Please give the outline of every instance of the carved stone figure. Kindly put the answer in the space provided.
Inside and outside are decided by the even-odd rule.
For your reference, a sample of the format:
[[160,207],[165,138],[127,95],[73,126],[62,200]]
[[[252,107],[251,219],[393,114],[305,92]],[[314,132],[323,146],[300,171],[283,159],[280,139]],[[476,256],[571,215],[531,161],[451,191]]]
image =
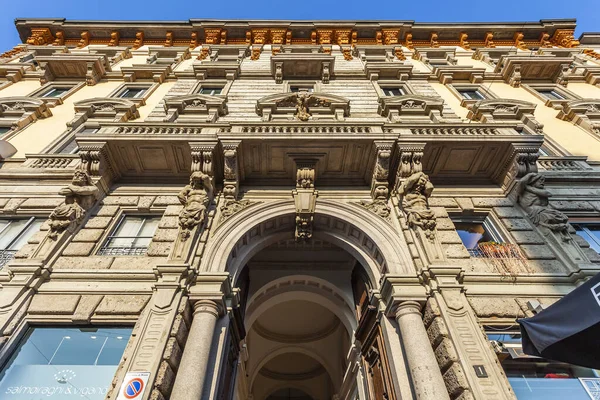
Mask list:
[[433,240],[435,236],[436,221],[434,213],[429,207],[428,200],[431,195],[434,188],[427,175],[421,171],[413,174],[409,177],[399,186],[398,191],[402,201],[402,208],[406,215],[409,227],[414,228],[419,227],[424,231],[427,238]]
[[207,208],[213,196],[213,187],[210,178],[210,176],[200,171],[196,171],[191,174],[190,183],[184,187],[178,195],[179,202],[184,206],[179,215],[179,222],[181,239],[186,240],[190,235],[191,230],[205,220]]
[[548,229],[554,232],[561,234],[566,239],[569,237],[567,224],[568,218],[565,214],[551,207],[549,203],[549,198],[552,194],[544,188],[545,179],[542,175],[535,173],[529,173],[520,180],[517,186],[517,200],[519,204],[527,213],[532,222],[537,226]]
[[58,234],[67,229],[73,227],[81,221],[85,215],[86,211],[93,205],[97,197],[98,189],[92,182],[90,177],[86,171],[77,170],[74,174],[71,184],[59,191],[59,194],[66,197],[64,203],[56,207],[50,215],[50,232],[49,237],[56,238]]
[[320,106],[330,106],[328,101],[313,95],[309,93],[295,93],[278,102],[277,106],[290,107],[296,107],[296,111],[295,115],[299,120],[304,121],[308,121],[312,115],[310,111],[309,107]]

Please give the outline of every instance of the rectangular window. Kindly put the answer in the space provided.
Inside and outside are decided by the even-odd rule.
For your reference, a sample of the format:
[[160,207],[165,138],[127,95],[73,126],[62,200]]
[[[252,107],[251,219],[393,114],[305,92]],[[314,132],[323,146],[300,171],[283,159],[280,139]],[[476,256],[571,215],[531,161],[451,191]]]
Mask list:
[[476,90],[458,90],[460,94],[464,99],[471,100],[481,100],[486,98],[480,91]]
[[105,255],[145,255],[152,238],[160,220],[161,216],[139,216],[127,215],[122,217],[112,234],[108,238],[106,242],[98,254]]
[[564,399],[575,400],[586,400],[590,399],[580,378],[590,381],[595,381],[596,385],[600,384],[600,380],[594,370],[526,355],[522,350],[520,333],[515,331],[503,331],[487,331],[487,335],[497,353],[510,384],[519,400],[560,400]]
[[122,98],[133,98],[135,99],[143,97],[143,96],[148,89],[147,88],[131,87],[127,87],[118,93],[117,97]]
[[600,223],[595,224],[591,223],[573,223],[572,225],[578,235],[582,237],[589,243],[591,248],[600,254]]
[[26,219],[4,219],[0,220],[0,268],[13,259],[16,253],[27,241],[32,235],[38,231],[43,222],[42,219],[32,218]]
[[314,90],[314,88],[313,87],[299,86],[290,86],[290,92],[295,92],[293,93],[302,92],[313,92]]
[[40,95],[40,97],[45,98],[59,98],[66,94],[66,93],[72,89],[71,87],[53,87],[48,90],[44,92]]
[[31,328],[25,335],[0,373],[0,392],[3,398],[28,399],[55,398],[59,399],[78,398],[93,400],[103,400],[110,386],[132,332],[131,328],[106,327],[102,328],[62,328]]
[[0,136],[4,135],[10,131],[12,129],[8,127],[0,127]]
[[386,87],[382,88],[382,89],[386,97],[387,96],[401,96],[405,94],[406,94],[404,89],[400,87],[392,87],[384,88]]
[[553,100],[564,100],[567,98],[566,97],[562,95],[562,94],[555,90],[537,90],[540,94],[548,99]]
[[60,149],[59,154],[73,154],[77,152],[79,148],[74,138],[65,145]]
[[485,217],[471,218],[456,217],[452,219],[456,230],[464,245],[472,256],[480,256],[479,244],[491,242],[502,243],[503,241],[498,231],[494,227],[489,219]]
[[218,87],[201,87],[198,92],[199,94],[212,95],[220,95],[222,90],[222,88]]

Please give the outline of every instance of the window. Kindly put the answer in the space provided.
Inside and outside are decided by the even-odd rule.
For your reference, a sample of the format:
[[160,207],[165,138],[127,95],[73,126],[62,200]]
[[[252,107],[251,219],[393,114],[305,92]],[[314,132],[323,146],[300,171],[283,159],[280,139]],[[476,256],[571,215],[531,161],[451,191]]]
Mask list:
[[385,96],[401,96],[406,94],[405,90],[403,88],[399,87],[383,87],[382,89],[384,93]]
[[66,93],[72,89],[71,87],[53,87],[39,95],[41,96],[39,97],[46,98],[58,98],[63,97]]
[[564,100],[567,98],[566,97],[562,95],[562,94],[555,90],[537,90],[541,95],[548,99],[553,100]]
[[585,383],[578,379],[588,380],[593,387],[600,385],[600,379],[594,370],[526,355],[522,352],[520,332],[502,329],[493,331],[489,330],[486,333],[496,352],[503,368],[518,400],[560,400],[564,399],[575,400],[589,400],[590,398],[585,389]]
[[43,221],[32,217],[28,219],[17,219],[7,220],[9,219],[0,220],[0,268],[13,259],[16,253],[27,241],[34,233],[38,231]]
[[220,87],[201,87],[198,92],[199,94],[212,95],[220,95],[222,91],[222,88]]
[[62,147],[58,153],[61,154],[75,154],[78,150],[79,148],[74,138],[67,143],[67,144]]
[[486,98],[479,90],[465,89],[458,89],[458,91],[462,97],[463,98],[469,100],[479,100],[486,99]]
[[0,136],[4,135],[9,132],[10,132],[11,128],[7,127],[0,127]]
[[117,97],[122,98],[132,98],[137,99],[143,97],[143,96],[148,89],[147,88],[135,87],[125,87],[124,89],[120,91],[117,95]]
[[472,256],[480,256],[481,251],[478,246],[481,243],[491,242],[502,243],[503,241],[498,231],[487,217],[475,217],[469,218],[457,217],[452,219],[456,230],[464,245]]
[[160,216],[140,216],[125,215],[121,219],[112,233],[107,239],[99,254],[104,255],[145,255],[152,238],[160,220]]
[[0,390],[3,398],[28,399],[49,397],[58,399],[77,398],[92,400],[103,400],[110,386],[132,331],[131,328],[114,327],[92,328],[62,328],[31,328],[25,335],[0,373]]
[[577,234],[585,239],[589,244],[591,248],[600,254],[600,223],[595,224],[587,223],[572,223],[573,228],[575,229]]
[[296,92],[294,93],[301,92],[313,92],[315,88],[311,87],[294,86],[290,86],[290,92]]

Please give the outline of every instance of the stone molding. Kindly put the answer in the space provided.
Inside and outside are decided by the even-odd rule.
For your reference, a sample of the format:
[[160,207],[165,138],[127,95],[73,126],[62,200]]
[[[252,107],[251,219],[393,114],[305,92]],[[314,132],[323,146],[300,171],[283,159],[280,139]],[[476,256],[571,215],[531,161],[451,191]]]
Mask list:
[[342,121],[350,115],[350,100],[343,97],[329,94],[325,92],[312,92],[305,95],[297,93],[288,92],[288,93],[269,95],[257,100],[256,107],[257,114],[263,117],[263,121],[268,121],[282,119],[288,120],[297,118],[302,121],[322,119],[333,119]]
[[600,100],[596,99],[583,99],[570,101],[563,104],[562,110],[558,113],[557,118],[567,121],[571,121],[573,124],[581,126],[582,128],[595,135],[600,135]]
[[200,120],[202,122],[216,122],[218,118],[227,114],[227,110],[226,99],[222,97],[200,94],[191,94],[189,95],[165,97],[163,106],[167,115],[164,119],[165,122],[192,122]]
[[422,117],[423,122],[444,122],[442,115],[444,107],[444,102],[441,98],[430,96],[409,94],[405,95],[392,97],[388,96],[380,97],[379,102],[378,113],[393,123],[410,122],[415,122],[418,117]]
[[490,99],[477,101],[471,108],[467,117],[475,121],[479,121],[483,123],[500,123],[506,121],[506,123],[513,125],[517,122],[522,122],[531,134],[543,134],[543,124],[537,121],[534,115],[536,105],[522,100],[504,99]]

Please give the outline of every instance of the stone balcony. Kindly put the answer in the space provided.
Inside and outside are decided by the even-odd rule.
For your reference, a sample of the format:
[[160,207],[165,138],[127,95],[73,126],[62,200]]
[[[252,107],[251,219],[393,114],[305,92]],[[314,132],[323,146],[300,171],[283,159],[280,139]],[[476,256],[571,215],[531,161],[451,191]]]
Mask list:
[[239,142],[238,150],[241,184],[257,183],[281,186],[293,185],[295,177],[295,158],[316,159],[320,185],[333,186],[361,187],[370,185],[375,159],[374,144],[378,142],[395,143],[391,164],[397,168],[401,154],[408,149],[422,153],[421,163],[434,182],[460,184],[485,184],[500,185],[513,166],[518,154],[530,155],[535,162],[536,155],[543,141],[543,135],[524,134],[520,125],[501,124],[395,123],[363,124],[351,122],[274,122],[229,124],[211,123],[103,123],[97,133],[80,133],[75,137],[81,149],[101,149],[114,174],[125,179],[187,179],[192,164],[194,147],[209,147],[214,154],[212,159],[217,183],[222,181],[223,157],[220,143]]

